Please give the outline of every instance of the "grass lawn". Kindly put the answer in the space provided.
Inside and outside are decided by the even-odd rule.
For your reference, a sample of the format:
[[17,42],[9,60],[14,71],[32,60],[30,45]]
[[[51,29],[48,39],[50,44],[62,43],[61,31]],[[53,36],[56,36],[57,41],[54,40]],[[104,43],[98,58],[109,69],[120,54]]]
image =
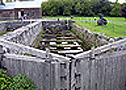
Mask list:
[[80,21],[76,21],[76,24],[80,26],[83,26],[90,30],[94,32],[98,32],[102,34],[105,34],[106,36],[113,37],[126,37],[126,23],[119,22],[109,23],[105,26],[98,26],[97,27],[96,22],[88,22]]
[[[105,17],[107,20],[112,21],[121,21],[125,22],[126,20],[125,18],[121,17]],[[61,20],[65,20],[70,19],[71,21],[71,18],[69,17],[65,17],[61,16],[57,17],[52,17],[46,16],[48,17],[43,16],[43,19],[55,19],[55,20],[59,18]],[[73,17],[72,21],[73,20],[94,20],[94,17]],[[100,17],[97,17],[97,21],[99,18]]]
[[[126,22],[125,18],[121,17],[105,17],[107,20],[112,21],[114,22],[110,23],[109,23],[105,26],[98,26],[97,27],[96,22],[90,22],[80,21],[76,21],[76,24],[80,26],[83,26],[90,30],[94,32],[98,32],[102,34],[105,34],[106,36],[113,37],[126,37]],[[75,17],[71,20],[93,20],[93,17]],[[44,17],[42,18],[49,19],[55,19],[59,18],[61,20],[67,20],[67,18],[68,17]],[[71,17],[68,18],[69,20],[70,18]],[[98,16],[97,19],[99,19]]]

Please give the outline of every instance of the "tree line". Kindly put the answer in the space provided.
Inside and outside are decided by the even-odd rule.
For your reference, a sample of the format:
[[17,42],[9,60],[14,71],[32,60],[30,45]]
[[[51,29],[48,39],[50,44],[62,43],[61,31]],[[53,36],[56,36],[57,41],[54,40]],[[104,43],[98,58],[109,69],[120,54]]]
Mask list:
[[126,6],[126,3],[120,4],[119,2],[118,4],[118,0],[116,0],[116,2],[114,3],[111,2],[107,0],[48,0],[47,2],[43,2],[42,5],[42,15],[45,16],[72,16],[70,15],[79,16],[98,16],[99,14],[103,14],[105,16],[111,16],[118,17],[122,16],[121,13],[121,8],[125,6]]

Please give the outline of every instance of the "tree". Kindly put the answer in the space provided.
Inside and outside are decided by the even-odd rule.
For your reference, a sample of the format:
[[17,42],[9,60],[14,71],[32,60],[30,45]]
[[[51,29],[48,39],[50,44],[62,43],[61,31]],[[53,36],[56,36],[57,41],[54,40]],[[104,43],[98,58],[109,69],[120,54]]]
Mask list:
[[77,15],[82,16],[92,16],[92,8],[91,4],[89,0],[82,0],[78,1],[75,5],[75,10]]
[[121,5],[118,3],[114,5],[113,8],[110,13],[111,16],[117,16],[115,17],[121,16],[121,10],[120,12]]
[[70,16],[72,12],[72,1],[74,0],[63,0],[63,15],[66,16]]
[[107,0],[91,0],[92,8],[92,12],[96,15],[98,15],[100,13],[104,14],[105,16],[109,15],[109,13],[111,10],[110,2]]
[[126,20],[126,6],[122,7],[121,10],[122,12],[121,13],[123,17],[125,17]]
[[116,0],[115,3],[118,3],[118,0]]
[[0,2],[1,5],[5,5],[3,1],[4,0],[1,0],[1,4]]
[[124,4],[120,4],[119,5],[118,0],[116,0],[116,3],[113,3],[108,0],[48,0],[47,2],[43,2],[42,5],[42,15],[45,16],[43,15],[48,16],[46,15],[51,16],[55,16],[59,15],[68,16],[72,15],[81,16],[98,16],[99,14],[100,13],[104,15],[105,16],[121,16],[121,12],[120,8],[124,6],[126,4],[122,5]]

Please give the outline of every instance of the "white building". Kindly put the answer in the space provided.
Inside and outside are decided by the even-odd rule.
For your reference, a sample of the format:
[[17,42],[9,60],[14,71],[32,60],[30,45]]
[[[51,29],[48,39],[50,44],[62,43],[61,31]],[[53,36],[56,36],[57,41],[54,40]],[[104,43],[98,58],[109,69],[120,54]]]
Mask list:
[[26,1],[21,0],[19,1],[17,0],[15,3],[14,0],[11,2],[5,2],[5,0],[4,1],[5,5],[0,5],[0,19],[16,19],[20,18],[20,13],[22,9],[27,16],[27,18],[41,18],[42,17],[42,13],[41,4],[43,1],[47,1],[45,0],[30,0],[28,1],[24,0]]

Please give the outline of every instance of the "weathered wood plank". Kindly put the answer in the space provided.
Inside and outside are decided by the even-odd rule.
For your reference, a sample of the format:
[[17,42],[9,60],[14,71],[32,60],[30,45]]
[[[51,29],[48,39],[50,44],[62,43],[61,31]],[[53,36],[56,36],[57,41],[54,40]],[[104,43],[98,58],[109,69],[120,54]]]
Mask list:
[[70,84],[71,82],[70,86],[71,90],[75,90],[76,79],[75,78],[75,72],[76,66],[75,61],[77,60],[73,59],[71,63],[71,68],[70,66],[71,70],[70,75],[71,73],[70,78],[71,78],[70,81],[71,79]]
[[96,77],[96,71],[95,64],[95,60],[91,60],[90,63],[91,61],[91,67],[90,80],[91,86],[91,90],[95,90],[97,88],[95,87],[97,78]]

